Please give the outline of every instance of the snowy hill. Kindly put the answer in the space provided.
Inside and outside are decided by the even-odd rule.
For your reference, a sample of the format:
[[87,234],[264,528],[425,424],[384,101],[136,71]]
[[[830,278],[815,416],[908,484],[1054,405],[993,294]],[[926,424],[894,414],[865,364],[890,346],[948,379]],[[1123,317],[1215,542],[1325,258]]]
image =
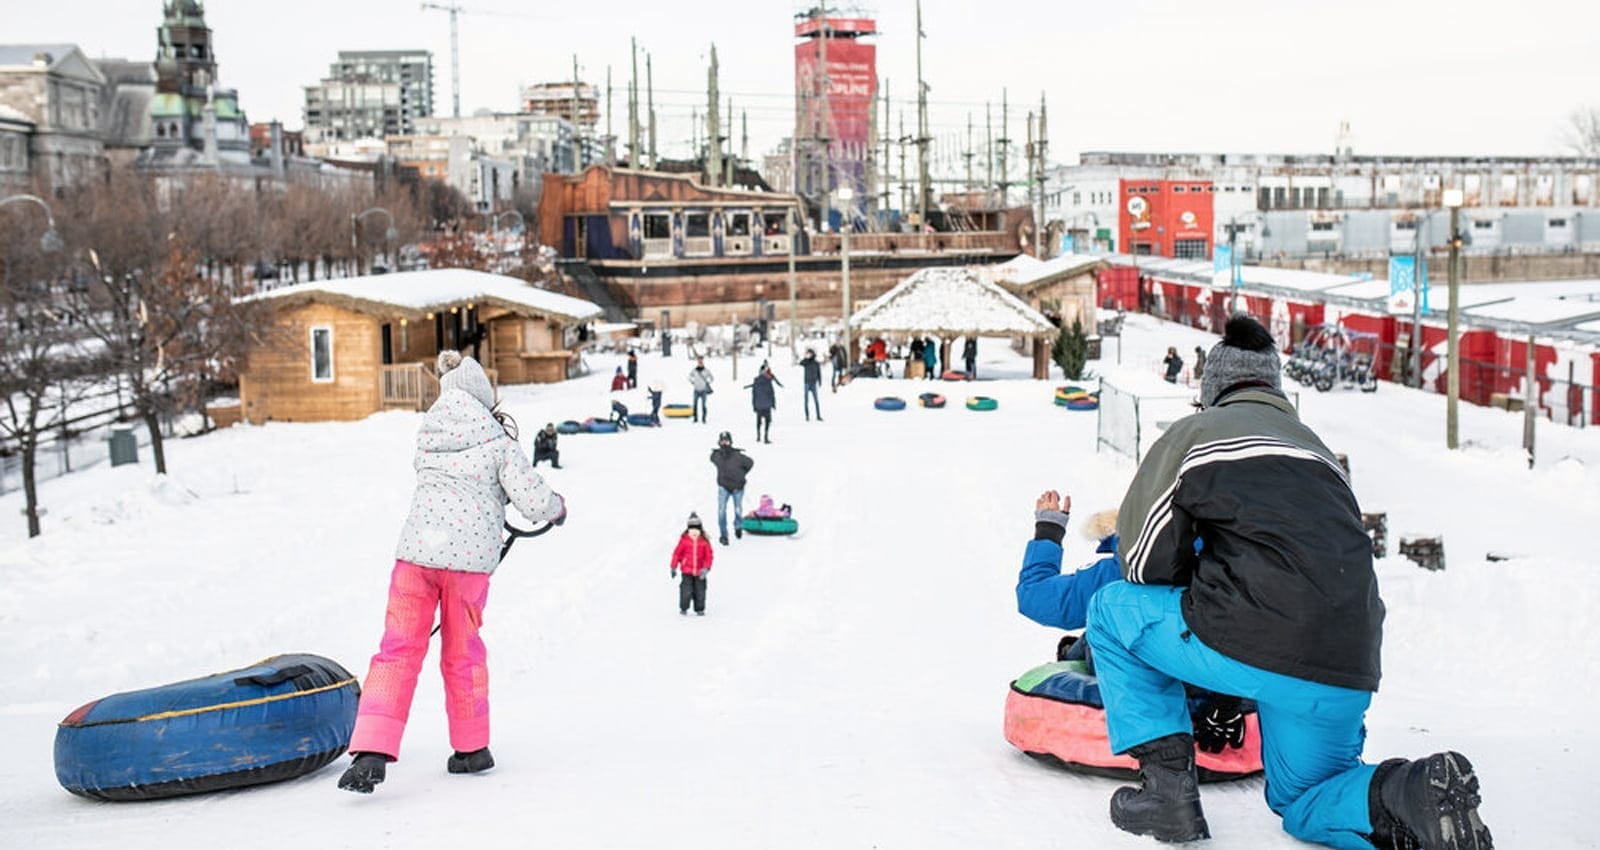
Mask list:
[[[978,385],[862,380],[823,397],[825,423],[801,421],[799,369],[775,351],[780,393],[772,445],[756,445],[745,510],[764,492],[793,505],[804,532],[798,539],[746,539],[717,550],[706,618],[679,617],[667,558],[689,511],[715,522],[715,482],[707,456],[722,428],[747,445],[754,414],[721,360],[709,426],[669,419],[663,429],[561,438],[563,470],[544,472],[571,505],[567,526],[516,547],[493,581],[484,635],[491,652],[494,770],[479,776],[447,776],[442,694],[435,665],[425,666],[401,760],[371,798],[337,791],[338,767],[280,785],[157,803],[97,804],[68,795],[53,779],[54,724],[78,705],[103,695],[235,668],[273,654],[300,651],[327,655],[362,676],[379,639],[395,537],[409,501],[415,413],[386,413],[355,423],[246,426],[168,445],[171,476],[156,480],[148,465],[93,469],[44,484],[45,536],[26,540],[19,493],[0,500],[0,848],[246,847],[879,848],[1157,848],[1156,842],[1119,833],[1106,816],[1114,781],[1068,775],[1019,755],[1000,736],[1007,682],[1052,654],[1057,635],[1015,614],[1013,589],[1036,495],[1048,487],[1072,493],[1077,520],[1119,501],[1133,463],[1095,450],[1095,415],[1052,406],[1050,382],[1027,381],[1028,361],[986,340]],[[1460,748],[1479,766],[1485,816],[1503,848],[1600,847],[1587,817],[1600,747],[1589,690],[1600,675],[1595,529],[1600,527],[1600,432],[1540,424],[1537,469],[1520,453],[1521,416],[1462,405],[1463,450],[1445,451],[1443,398],[1385,384],[1377,394],[1300,392],[1302,415],[1335,451],[1348,454],[1362,509],[1389,513],[1391,555],[1402,534],[1442,534],[1449,568],[1430,574],[1395,556],[1378,562],[1387,615],[1383,684],[1369,715],[1368,759]],[[1282,833],[1255,780],[1203,791],[1215,850],[1307,847]],[[603,389],[618,359],[597,356],[592,376],[565,385],[509,388],[505,396],[528,445],[542,423],[604,414]],[[1148,382],[1168,344],[1185,353],[1211,336],[1132,315],[1117,374]],[[688,402],[688,360],[640,359],[641,384],[661,378],[668,402]],[[1000,400],[998,411],[978,414],[960,405],[975,390]],[[917,409],[914,395],[934,389],[952,397],[945,410]],[[1089,561],[1093,545],[1070,530],[1068,563]],[[893,393],[913,402],[902,412],[874,411],[873,397]]]

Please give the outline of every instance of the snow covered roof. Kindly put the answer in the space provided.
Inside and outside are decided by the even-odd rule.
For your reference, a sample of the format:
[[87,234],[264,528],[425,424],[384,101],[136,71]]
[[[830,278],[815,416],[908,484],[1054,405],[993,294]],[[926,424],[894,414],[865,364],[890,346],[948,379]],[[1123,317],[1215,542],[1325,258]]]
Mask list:
[[937,333],[941,335],[1044,336],[1057,334],[1057,328],[1041,314],[997,284],[987,280],[974,267],[925,268],[910,276],[851,317],[850,325],[859,331]]
[[317,301],[336,303],[364,312],[388,315],[398,312],[420,315],[471,302],[498,306],[519,314],[532,314],[580,322],[601,315],[601,307],[591,302],[536,288],[517,278],[466,269],[432,269],[426,270],[328,280],[292,285],[251,296],[247,300],[296,304]]
[[1068,253],[1043,261],[1023,253],[1005,263],[990,267],[985,270],[990,279],[1003,285],[1027,289],[1109,264],[1104,257]]

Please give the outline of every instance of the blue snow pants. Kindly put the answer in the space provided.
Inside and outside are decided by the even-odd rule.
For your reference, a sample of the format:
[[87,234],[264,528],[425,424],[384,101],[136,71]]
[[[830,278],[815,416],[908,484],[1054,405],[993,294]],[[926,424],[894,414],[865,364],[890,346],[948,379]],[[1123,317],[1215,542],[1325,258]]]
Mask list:
[[1166,735],[1193,732],[1183,686],[1185,682],[1213,691],[1246,697],[1257,702],[1268,806],[1282,817],[1284,829],[1296,838],[1347,850],[1372,850],[1368,790],[1376,767],[1360,761],[1366,732],[1363,719],[1372,697],[1369,692],[1332,686],[1262,670],[1229,658],[1204,645],[1187,627],[1179,605],[1185,588],[1114,582],[1100,589],[1090,602],[1086,635],[1095,658],[1096,670],[1105,707],[1111,747],[1117,753]]

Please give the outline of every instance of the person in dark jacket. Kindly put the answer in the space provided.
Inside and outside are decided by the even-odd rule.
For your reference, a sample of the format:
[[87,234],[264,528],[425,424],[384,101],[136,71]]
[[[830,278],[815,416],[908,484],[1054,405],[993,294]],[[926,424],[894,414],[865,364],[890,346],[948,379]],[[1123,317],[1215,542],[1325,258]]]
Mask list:
[[1095,657],[1112,750],[1139,759],[1142,785],[1118,789],[1109,806],[1115,826],[1172,843],[1209,837],[1196,781],[1193,729],[1230,722],[1228,717],[1189,717],[1183,683],[1222,693],[1247,695],[1258,703],[1268,804],[1296,838],[1340,848],[1486,850],[1493,842],[1478,813],[1479,785],[1470,762],[1457,752],[1363,764],[1364,715],[1379,684],[1383,607],[1358,504],[1336,457],[1298,417],[1279,385],[1280,363],[1272,337],[1254,318],[1235,316],[1207,357],[1198,412],[1177,422],[1150,448],[1122,502],[1118,524],[1123,581],[1105,585],[1090,602],[1087,637]]
[[977,356],[977,340],[975,336],[969,335],[966,339],[963,349],[963,357],[965,364],[968,380],[976,380],[975,368]]
[[532,465],[536,467],[540,461],[547,459],[551,461],[553,468],[560,469],[559,454],[557,447],[558,434],[555,425],[548,422],[535,436],[535,446]]
[[649,385],[647,390],[649,399],[652,407],[650,416],[653,424],[657,426],[661,426],[660,413],[660,409],[662,404],[663,392],[663,387],[657,382]]
[[770,443],[770,429],[773,411],[776,405],[774,385],[783,386],[774,376],[769,366],[764,364],[751,384],[744,387],[752,391],[752,403],[756,416],[756,442]]
[[1194,364],[1192,370],[1193,377],[1196,382],[1202,381],[1206,355],[1202,347],[1197,345],[1194,350],[1195,355]]
[[1183,361],[1176,351],[1175,347],[1170,346],[1162,362],[1165,368],[1164,376],[1164,380],[1170,383],[1176,383],[1177,377],[1181,371],[1183,366]]
[[732,499],[734,506],[734,528],[736,537],[742,537],[742,499],[748,473],[753,466],[753,460],[732,445],[731,433],[724,431],[719,434],[718,446],[709,457],[717,471],[719,540],[722,545],[728,545],[727,502]]
[[821,375],[821,366],[813,349],[807,349],[806,355],[801,361],[803,376],[803,405],[807,422],[811,417],[811,405],[815,403],[817,413],[816,417],[819,422],[823,420],[820,410],[819,388]]
[[634,350],[630,349],[628,353],[626,364],[627,388],[632,389],[637,388],[637,377],[638,363],[637,354]]
[[848,355],[843,345],[839,343],[835,343],[830,346],[829,356],[832,367],[831,389],[835,393],[845,373],[848,365]]

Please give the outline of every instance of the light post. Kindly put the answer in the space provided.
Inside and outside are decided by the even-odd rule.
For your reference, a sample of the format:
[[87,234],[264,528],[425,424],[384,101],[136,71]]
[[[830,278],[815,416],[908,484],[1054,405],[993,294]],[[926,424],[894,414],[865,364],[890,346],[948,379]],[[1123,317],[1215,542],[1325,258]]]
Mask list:
[[796,339],[798,334],[797,311],[797,286],[795,262],[795,253],[796,249],[795,232],[797,219],[794,207],[789,206],[786,213],[785,230],[788,237],[787,265],[788,275],[788,290],[790,306],[790,334],[792,360],[798,362],[798,356]]
[[1411,384],[1419,389],[1422,385],[1421,368],[1421,332],[1420,325],[1421,311],[1422,283],[1426,270],[1426,256],[1424,250],[1427,229],[1431,218],[1425,213],[1414,237],[1413,299],[1410,339],[1410,362]]
[[[1236,246],[1240,215],[1230,217],[1229,230],[1229,237],[1231,276],[1231,294],[1229,311],[1230,317],[1238,313],[1238,300],[1242,282],[1242,262]],[[1254,216],[1261,220],[1261,238],[1265,239],[1271,235],[1264,212],[1253,210],[1245,213],[1242,217],[1247,221]]]
[[1443,203],[1450,211],[1450,230],[1448,272],[1449,305],[1447,324],[1447,407],[1446,412],[1447,448],[1453,450],[1458,447],[1458,417],[1460,364],[1459,359],[1459,258],[1462,239],[1459,227],[1459,212],[1464,200],[1462,189],[1448,189],[1443,192]]
[[398,232],[395,227],[392,213],[384,207],[372,207],[351,216],[352,238],[352,250],[357,262],[359,272],[359,245],[358,241],[359,223],[366,216],[373,213],[382,213],[388,221],[388,226],[385,232],[385,252],[388,257],[388,245],[398,238]]
[[846,186],[838,188],[837,193],[842,218],[840,231],[841,241],[841,273],[843,320],[843,344],[846,352],[847,360],[853,360],[853,351],[851,345],[850,319],[852,310],[852,304],[850,283],[849,240],[850,233],[853,228],[853,191],[851,187]]
[[38,205],[45,212],[47,226],[46,232],[41,236],[39,243],[41,250],[47,253],[56,253],[62,250],[63,242],[57,230],[51,209],[45,201],[33,195],[27,194],[16,194],[0,200],[0,207],[16,202],[30,202]]

